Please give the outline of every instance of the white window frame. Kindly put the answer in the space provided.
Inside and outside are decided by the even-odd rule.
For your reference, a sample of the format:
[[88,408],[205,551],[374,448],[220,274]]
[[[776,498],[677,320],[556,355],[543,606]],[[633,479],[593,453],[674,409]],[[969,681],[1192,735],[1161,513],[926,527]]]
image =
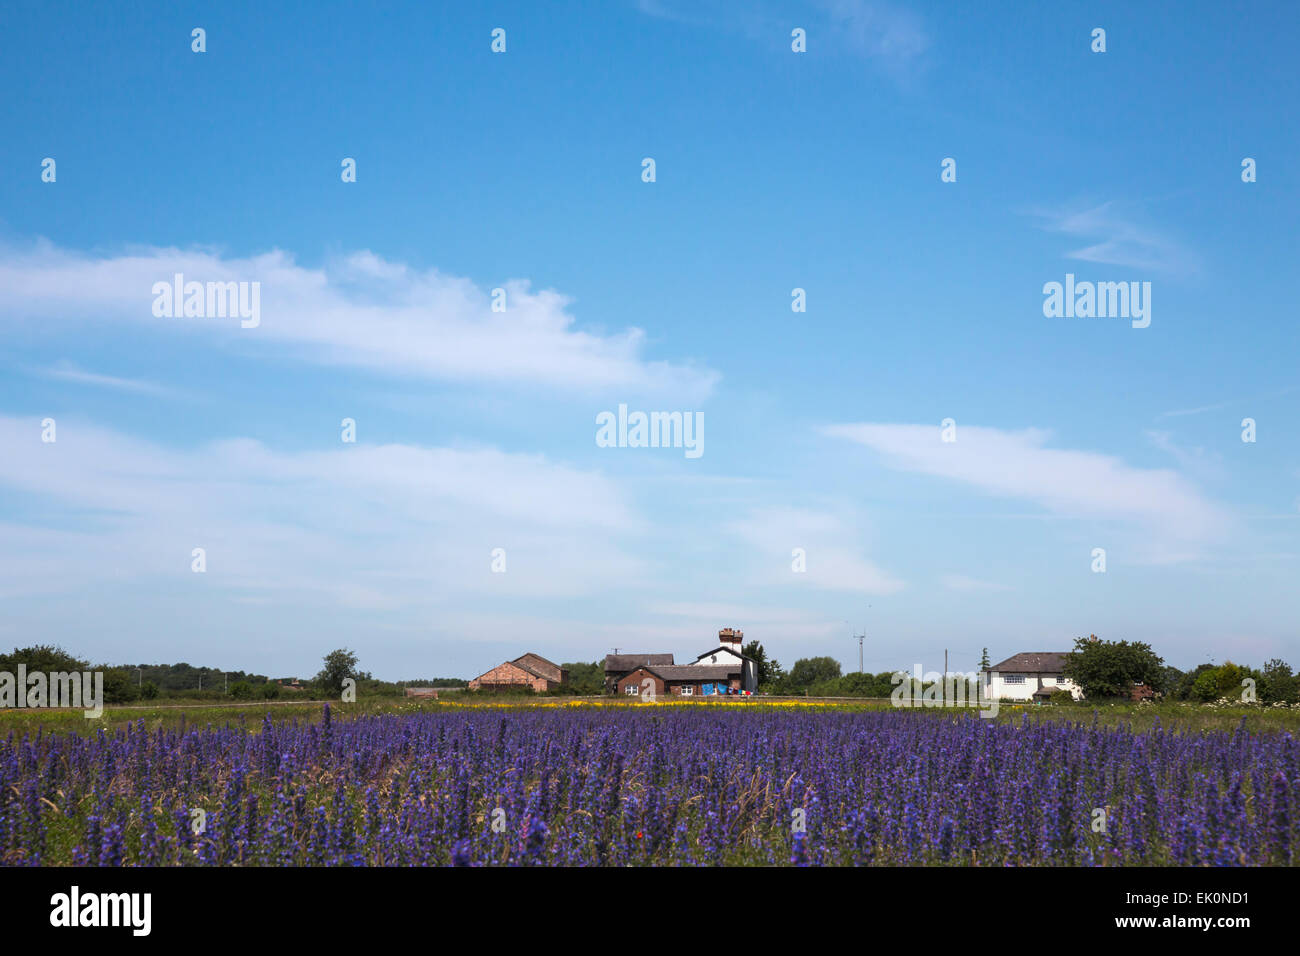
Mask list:
[[679,687],[679,696],[694,696],[694,685],[684,684]]
[[629,684],[625,686],[625,695],[630,696],[636,696],[639,692],[639,687],[635,684]]
[[1009,674],[1003,675],[1002,679],[1005,684],[1023,685],[1026,680],[1025,674]]

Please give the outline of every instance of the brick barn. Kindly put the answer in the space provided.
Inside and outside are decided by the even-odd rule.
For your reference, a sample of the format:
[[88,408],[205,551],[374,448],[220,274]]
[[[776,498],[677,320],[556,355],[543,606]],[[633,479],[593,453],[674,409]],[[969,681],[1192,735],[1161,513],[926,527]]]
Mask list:
[[737,665],[647,665],[637,668],[618,680],[616,684],[617,694],[636,697],[652,685],[655,697],[704,697],[720,694],[739,694],[742,689],[741,668]]
[[511,661],[504,662],[470,681],[468,685],[470,690],[505,690],[529,688],[536,692],[552,690],[568,682],[568,671],[539,655],[528,653]]
[[618,682],[636,669],[646,665],[674,665],[674,655],[670,653],[640,653],[636,654],[608,654],[604,662],[605,693],[612,694],[618,690]]

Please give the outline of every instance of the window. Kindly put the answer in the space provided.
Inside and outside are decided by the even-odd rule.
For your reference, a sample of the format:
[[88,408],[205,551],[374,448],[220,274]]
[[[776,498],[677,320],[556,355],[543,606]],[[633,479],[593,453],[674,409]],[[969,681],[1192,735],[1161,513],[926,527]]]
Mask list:
[[1025,684],[1025,676],[1022,674],[1009,674],[1007,675],[1003,675],[1003,682],[1007,684]]
[[691,685],[682,685],[680,688],[680,694],[683,696],[693,696],[694,692],[694,687]]
[[638,693],[638,688],[636,684],[628,684],[625,688],[625,694],[629,696],[636,696]]

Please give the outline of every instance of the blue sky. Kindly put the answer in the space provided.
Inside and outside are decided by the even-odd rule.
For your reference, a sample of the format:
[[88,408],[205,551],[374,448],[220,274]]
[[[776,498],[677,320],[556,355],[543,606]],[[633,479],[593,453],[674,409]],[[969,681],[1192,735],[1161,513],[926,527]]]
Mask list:
[[[0,243],[0,645],[53,641],[100,660],[178,660],[278,674],[313,672],[327,649],[348,644],[379,677],[470,676],[529,649],[556,660],[595,660],[613,648],[698,654],[721,626],[740,626],[782,662],[827,653],[856,669],[854,630],[867,627],[866,668],[972,666],[979,655],[1066,648],[1081,633],[1148,641],[1171,662],[1300,660],[1300,398],[1294,293],[1297,131],[1293,4],[900,4],[853,0],[781,4],[614,0],[600,4],[245,4],[33,6],[6,11],[2,36]],[[188,280],[260,282],[260,325],[219,317],[154,317],[152,285],[182,271]],[[1044,317],[1044,285],[1070,274],[1089,282],[1150,282],[1151,320]],[[596,415],[618,408],[703,414],[704,450],[596,446]],[[206,29],[206,53],[191,52],[192,28]],[[341,182],[342,158],[356,159],[356,183]],[[792,29],[806,30],[807,53],[791,51]],[[807,312],[791,311],[792,289],[806,289]],[[956,159],[957,182],[940,181],[944,158]],[[206,549],[207,571],[191,572],[193,548]],[[341,441],[342,419],[356,420],[357,442]],[[1106,52],[1091,52],[1093,28],[1106,29]],[[506,312],[491,311],[492,289],[506,289]],[[1243,158],[1256,160],[1257,182],[1242,182]]]

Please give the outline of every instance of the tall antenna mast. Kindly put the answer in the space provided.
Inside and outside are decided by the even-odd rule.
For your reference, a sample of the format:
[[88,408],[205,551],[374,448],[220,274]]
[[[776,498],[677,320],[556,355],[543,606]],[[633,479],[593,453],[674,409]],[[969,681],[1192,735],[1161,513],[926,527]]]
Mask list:
[[[859,669],[858,673],[863,673],[863,644],[866,636],[864,624],[863,629],[863,633],[859,635],[852,635],[859,641]],[[870,609],[872,605],[868,605],[868,609]]]

